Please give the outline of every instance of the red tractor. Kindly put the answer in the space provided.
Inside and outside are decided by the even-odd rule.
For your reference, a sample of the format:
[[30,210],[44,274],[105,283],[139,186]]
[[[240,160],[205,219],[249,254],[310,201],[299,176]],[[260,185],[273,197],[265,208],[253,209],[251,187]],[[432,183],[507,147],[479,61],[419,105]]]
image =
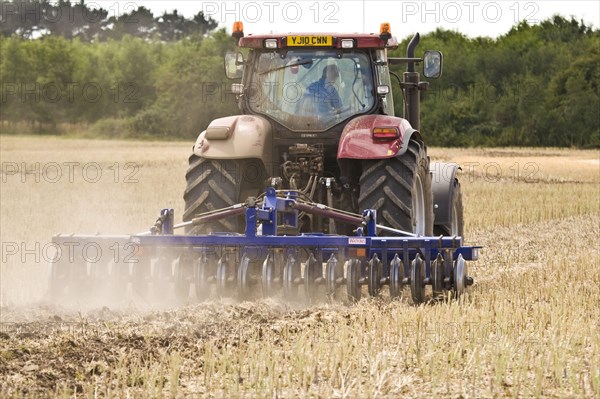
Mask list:
[[[409,285],[414,304],[425,301],[425,285],[431,285],[434,299],[452,291],[458,298],[474,280],[467,275],[466,261],[477,259],[479,247],[464,247],[461,192],[455,164],[430,163],[419,127],[419,95],[429,84],[420,81],[414,65],[422,63],[425,77],[438,78],[442,71],[442,53],[428,50],[421,59],[414,56],[419,34],[410,41],[406,58],[388,58],[388,50],[397,48],[397,40],[391,36],[388,24],[383,24],[380,34],[328,34],[244,35],[239,23],[233,31],[242,51],[225,56],[226,75],[242,82],[231,85],[243,114],[214,120],[196,140],[186,176],[184,224],[174,225],[174,209],[163,209],[151,230],[131,236],[88,236],[56,235],[52,242],[66,252],[75,242],[81,249],[91,244],[109,254],[117,247],[121,256],[101,262],[81,256],[58,256],[52,261],[50,292],[56,298],[103,296],[110,286],[115,297],[147,297],[149,291],[163,301],[170,286],[179,300],[186,303],[193,283],[196,300],[209,299],[214,288],[218,297],[236,296],[247,299],[259,284],[265,297],[283,291],[284,298],[293,299],[301,290],[309,302],[322,296],[323,290],[332,299],[343,285],[350,301],[360,300],[363,286],[367,284],[370,296],[378,296],[383,286],[388,284],[390,298],[400,297],[402,288]],[[404,118],[395,116],[390,76],[398,79],[403,97]],[[407,64],[403,79],[390,71],[390,64]],[[186,228],[186,235],[175,235],[175,229]]]
[[[244,35],[240,22],[234,25],[233,35],[242,51],[225,55],[226,76],[242,81],[232,85],[242,114],[214,120],[198,137],[190,157],[186,180],[184,222],[195,216],[243,202],[250,197],[259,197],[268,186],[280,190],[295,190],[304,200],[356,214],[365,209],[376,209],[378,222],[389,227],[388,231],[419,236],[446,235],[463,236],[461,190],[456,176],[458,164],[430,163],[420,126],[420,92],[428,88],[428,82],[421,82],[414,66],[422,63],[425,78],[438,78],[442,72],[442,54],[438,51],[426,51],[422,58],[415,58],[414,53],[419,40],[418,33],[410,41],[405,59],[388,57],[388,51],[399,47],[396,38],[391,36],[389,24],[382,24],[380,34],[286,34]],[[330,234],[351,234],[351,227],[327,218],[305,214],[291,233],[282,226],[278,231],[291,234],[317,231]],[[189,229],[188,234],[244,231],[244,218],[222,219]],[[403,97],[404,117],[395,116],[390,75],[398,79]],[[390,70],[390,65],[407,64],[402,79]]]

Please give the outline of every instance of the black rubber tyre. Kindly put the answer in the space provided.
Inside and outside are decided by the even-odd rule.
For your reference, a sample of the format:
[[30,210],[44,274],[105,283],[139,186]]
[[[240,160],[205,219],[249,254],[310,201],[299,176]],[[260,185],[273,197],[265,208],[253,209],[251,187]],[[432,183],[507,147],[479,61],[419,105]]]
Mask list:
[[452,213],[451,226],[437,225],[434,226],[434,235],[437,236],[441,235],[448,236],[459,236],[464,237],[464,227],[463,210],[462,195],[460,183],[456,177],[455,179],[452,194]]
[[389,227],[422,235],[429,236],[433,234],[433,200],[431,184],[431,175],[429,171],[429,160],[426,154],[425,146],[419,141],[411,140],[406,153],[396,158],[385,159],[376,161],[363,161],[363,170],[359,182],[360,186],[359,207],[360,211],[367,209],[377,209],[377,223]]
[[[262,161],[253,159],[235,160],[206,159],[193,154],[189,158],[189,166],[186,176],[187,187],[184,193],[185,209],[183,216],[183,221],[190,221],[198,214],[223,208],[245,201],[249,197],[259,195],[261,191],[266,175]],[[245,222],[244,215],[234,218],[225,218],[199,226],[188,227],[185,234],[204,234],[212,232],[244,232]]]

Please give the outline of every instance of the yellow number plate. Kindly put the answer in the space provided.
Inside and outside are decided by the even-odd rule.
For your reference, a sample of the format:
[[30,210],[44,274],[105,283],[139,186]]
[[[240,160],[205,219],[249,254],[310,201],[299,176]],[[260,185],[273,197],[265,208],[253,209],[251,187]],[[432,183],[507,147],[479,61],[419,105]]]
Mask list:
[[332,46],[333,42],[331,36],[287,36],[287,46]]

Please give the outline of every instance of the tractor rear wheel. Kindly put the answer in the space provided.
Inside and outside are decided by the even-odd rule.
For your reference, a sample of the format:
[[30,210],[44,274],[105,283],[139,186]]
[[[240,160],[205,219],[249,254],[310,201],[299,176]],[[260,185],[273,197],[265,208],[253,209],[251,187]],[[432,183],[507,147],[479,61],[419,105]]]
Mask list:
[[451,222],[449,226],[443,225],[434,225],[434,235],[439,236],[439,235],[450,236],[459,236],[464,237],[464,227],[463,210],[462,195],[460,183],[456,177],[453,183],[453,187],[451,193],[452,196],[451,201]]
[[[183,216],[183,221],[190,221],[199,214],[224,208],[244,201],[249,197],[259,195],[266,175],[262,161],[254,159],[230,160],[208,159],[192,154],[189,158],[189,166],[186,176],[187,187],[184,193],[185,209]],[[233,218],[225,218],[199,226],[188,227],[186,233],[190,235],[205,234],[212,232],[243,232],[245,227],[244,216]]]
[[420,141],[410,140],[406,153],[398,157],[374,161],[364,161],[362,174],[359,182],[360,186],[359,207],[361,211],[367,209],[377,209],[377,223],[393,228],[414,233],[423,236],[429,236],[433,234],[433,201],[429,163],[424,144]]

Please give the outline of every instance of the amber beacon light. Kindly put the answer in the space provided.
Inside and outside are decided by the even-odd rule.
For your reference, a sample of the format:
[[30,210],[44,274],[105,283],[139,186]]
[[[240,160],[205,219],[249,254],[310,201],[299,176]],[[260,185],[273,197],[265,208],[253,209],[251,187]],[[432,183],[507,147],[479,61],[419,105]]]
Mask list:
[[380,28],[380,35],[379,35],[382,40],[387,40],[391,38],[391,30],[390,23],[384,22],[385,23],[381,23]]
[[239,21],[237,21],[233,23],[232,36],[236,38],[240,38],[244,36],[243,27],[243,22]]

